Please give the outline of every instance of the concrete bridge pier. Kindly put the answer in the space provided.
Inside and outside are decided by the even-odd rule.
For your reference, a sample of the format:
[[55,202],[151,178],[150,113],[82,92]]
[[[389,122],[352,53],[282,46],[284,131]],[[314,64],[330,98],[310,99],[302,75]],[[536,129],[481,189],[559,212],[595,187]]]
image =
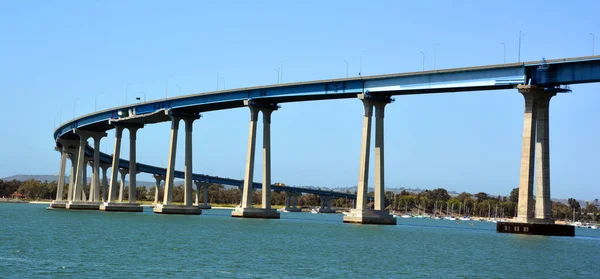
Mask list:
[[[519,188],[518,215],[515,222],[497,222],[497,232],[530,234],[574,236],[574,227],[566,225],[557,225],[552,218],[552,214],[550,194],[549,129],[549,100],[559,92],[566,92],[559,88],[540,88],[530,85],[519,85],[517,88],[524,97],[525,101],[524,123],[523,128],[521,162]],[[533,194],[534,176],[536,189],[535,210]]]
[[126,181],[126,177],[129,172],[127,169],[120,168],[122,169],[119,169],[120,176],[119,193],[118,203],[123,203],[124,194],[124,190]]
[[[87,142],[89,138],[93,139],[95,145],[99,146],[101,138],[105,137],[107,134],[103,132],[98,132],[79,129],[74,129],[73,132],[79,136],[77,168],[71,201],[66,206],[67,209],[95,210],[99,210],[100,202],[86,201],[84,189],[87,184],[87,163],[95,157],[85,157],[85,150],[87,146]],[[99,148],[94,150],[94,156],[99,158]]]
[[[143,208],[139,204],[135,203],[136,189],[136,182],[135,178],[137,173],[136,156],[136,136],[137,130],[143,127],[143,125],[127,124],[129,125],[117,124],[115,125],[115,141],[113,157],[111,169],[111,177],[107,201],[101,204],[99,210],[104,211],[131,212],[142,212]],[[120,154],[122,134],[124,129],[129,129],[130,141],[130,162],[129,169],[120,168]],[[128,174],[130,174],[129,197],[129,203],[122,203],[126,176]],[[119,190],[118,203],[116,199],[117,187],[117,182],[119,185]],[[119,172],[121,175],[121,182],[119,183],[118,177]]]
[[332,197],[330,196],[322,196],[320,197],[321,201],[321,204],[319,209],[318,210],[319,213],[336,213],[335,210],[332,209],[331,203]]
[[[279,107],[275,104],[262,104],[254,102],[250,100],[243,102],[247,105],[250,111],[250,122],[245,175],[241,205],[235,208],[232,212],[232,217],[251,218],[259,218],[280,219],[280,213],[271,207],[271,172],[270,149],[270,133],[271,113]],[[253,179],[256,137],[256,128],[259,111],[262,111],[263,119],[263,174],[262,197],[262,204],[261,208],[254,208],[251,204],[251,197],[253,189]]]
[[164,175],[160,175],[154,174],[153,177],[154,177],[156,182],[155,189],[155,194],[154,205],[156,206],[158,203],[159,196],[159,192],[161,185],[161,181],[163,181],[165,180],[165,176]]
[[[157,204],[154,208],[154,213],[163,214],[180,214],[199,215],[203,211],[197,206],[192,206],[192,127],[193,121],[200,118],[200,114],[184,114],[179,115],[169,114],[172,120],[171,131],[171,140],[168,158],[168,165],[166,175],[164,196],[162,204]],[[172,205],[172,190],[174,186],[174,180],[175,164],[177,145],[177,136],[180,120],[184,120],[186,129],[185,150],[184,203],[184,205]]]
[[[357,196],[356,208],[351,210],[350,213],[344,216],[343,222],[348,223],[396,225],[396,220],[384,206],[384,147],[384,112],[385,106],[393,100],[388,96],[374,96],[367,93],[357,95],[362,102],[364,107],[364,112],[362,137],[360,163]],[[373,108],[375,108],[376,125],[375,140],[375,206],[374,210],[368,209],[367,205],[368,183],[371,127]]]
[[[211,205],[209,203],[208,190],[209,184],[204,182],[199,181],[195,181],[197,191],[196,192],[196,201],[195,206],[197,206],[202,209],[211,209]],[[200,203],[200,192],[201,188],[203,191],[203,203]]]
[[102,182],[101,180],[102,187],[101,185],[102,193],[102,202],[107,202],[108,200],[108,183],[107,172],[109,167],[110,169],[111,165],[109,164],[102,163],[101,162],[100,167],[102,170]]
[[285,207],[285,211],[290,212],[301,212],[301,208],[298,208],[297,205],[298,198],[301,194],[302,193],[290,192],[286,192],[286,198],[285,203],[286,201]]
[[[78,145],[78,141],[73,140],[69,140],[59,139],[58,142],[63,146],[54,148],[61,153],[61,161],[58,181],[57,188],[57,192],[56,199],[51,202],[50,207],[53,208],[66,208],[66,204],[70,201],[72,195],[68,195],[67,200],[64,199],[65,182],[66,170],[66,161],[69,157],[71,153],[76,152],[73,150],[76,150]],[[75,166],[75,160],[72,160],[72,165]],[[74,173],[73,169],[71,173]]]

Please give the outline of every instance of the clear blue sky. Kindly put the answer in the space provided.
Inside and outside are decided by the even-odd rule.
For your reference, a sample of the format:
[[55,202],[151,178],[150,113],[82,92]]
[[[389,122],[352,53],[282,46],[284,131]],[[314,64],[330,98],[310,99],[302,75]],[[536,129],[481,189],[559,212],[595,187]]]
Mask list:
[[[361,55],[364,76],[421,70],[421,50],[425,53],[426,69],[432,69],[436,51],[436,69],[503,63],[503,42],[508,62],[517,62],[519,30],[523,32],[521,61],[592,55],[592,33],[597,34],[596,54],[600,53],[600,3],[593,1],[293,1],[0,1],[0,89],[4,118],[0,125],[0,178],[16,174],[57,174],[59,167],[59,154],[53,150],[52,132],[55,126],[75,116],[135,101],[145,90],[147,99],[163,98],[168,79],[168,96],[216,90],[218,72],[222,77],[219,87],[232,88],[276,83],[276,67],[283,67],[283,81],[287,82],[344,77],[348,60],[350,76],[358,74]],[[516,90],[398,97],[386,110],[386,187],[445,188],[452,190],[506,195],[518,184],[522,133],[523,99]],[[359,100],[343,100],[286,104],[273,114],[272,137],[272,180],[290,185],[309,185],[326,187],[353,186],[357,184],[362,111]],[[556,96],[551,103],[551,171],[552,197],[600,198],[600,84],[572,86],[573,93]],[[248,109],[240,109],[206,113],[194,126],[194,172],[241,179],[245,162],[248,127]],[[170,125],[156,124],[142,129],[138,135],[138,158],[141,162],[166,166]],[[114,133],[102,141],[102,150],[111,153]],[[183,169],[183,139],[181,135],[176,167]],[[260,181],[261,155],[258,151],[255,177]],[[125,139],[122,152],[128,157],[128,143]],[[153,180],[141,174],[138,180]]]

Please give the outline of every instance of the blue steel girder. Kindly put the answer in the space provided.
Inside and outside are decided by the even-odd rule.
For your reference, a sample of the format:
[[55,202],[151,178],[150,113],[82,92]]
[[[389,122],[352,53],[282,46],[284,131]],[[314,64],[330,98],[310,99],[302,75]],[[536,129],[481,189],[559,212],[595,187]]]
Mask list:
[[[200,112],[233,108],[244,106],[244,100],[259,99],[272,103],[348,98],[352,98],[361,93],[386,96],[397,95],[489,90],[507,89],[519,84],[528,84],[546,87],[582,83],[600,82],[600,56],[587,57],[530,62],[420,72],[304,82],[236,89],[170,98],[123,106],[85,115],[64,123],[55,130],[54,135],[55,140],[62,138],[78,138],[72,132],[75,128],[99,131],[104,131],[115,128],[109,124],[109,120],[118,118],[119,111],[134,111],[136,115],[151,114],[161,110],[168,110],[186,112]],[[242,184],[242,180],[237,180],[194,174],[194,180],[237,186]],[[166,169],[138,163],[138,171],[155,174],[166,174]],[[287,187],[288,191],[298,190],[326,195],[333,192],[310,189]],[[102,161],[111,163],[111,156],[102,153]],[[120,159],[120,167],[128,169],[128,161]],[[175,171],[175,177],[184,178],[183,172]],[[254,183],[253,188],[259,188],[263,185]],[[274,190],[280,189],[284,186],[272,186]],[[344,193],[335,193],[336,197]]]
[[575,62],[571,61],[562,61],[558,60],[548,61],[542,61],[542,63],[526,65],[526,72],[531,85],[535,85],[541,87],[550,87],[574,84],[600,82],[600,59],[588,59]]

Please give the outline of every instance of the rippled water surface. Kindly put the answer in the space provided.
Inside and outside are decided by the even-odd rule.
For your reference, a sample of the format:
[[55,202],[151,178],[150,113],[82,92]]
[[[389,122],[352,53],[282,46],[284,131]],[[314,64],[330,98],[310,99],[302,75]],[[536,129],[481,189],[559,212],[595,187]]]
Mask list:
[[201,216],[170,216],[153,214],[148,207],[143,213],[117,213],[57,210],[45,210],[46,205],[0,203],[0,278],[64,277],[69,278],[156,278],[160,277],[203,278],[419,278],[600,278],[600,230],[576,229],[576,238],[513,235],[496,233],[494,223],[433,220],[399,219],[397,226],[378,226],[342,224],[342,215],[333,215],[302,213],[283,213],[280,220],[234,219],[230,217],[230,210],[205,210]]

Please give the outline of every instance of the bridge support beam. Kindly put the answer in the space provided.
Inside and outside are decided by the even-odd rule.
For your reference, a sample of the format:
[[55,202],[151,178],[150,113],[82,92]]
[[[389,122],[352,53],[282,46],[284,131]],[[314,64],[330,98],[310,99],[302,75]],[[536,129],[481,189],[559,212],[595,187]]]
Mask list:
[[[172,121],[171,130],[171,140],[168,158],[168,165],[166,173],[163,203],[155,206],[153,212],[159,214],[176,214],[199,215],[203,211],[197,206],[192,206],[192,127],[193,121],[199,118],[200,114],[175,114],[171,113],[170,116]],[[185,163],[184,180],[184,205],[172,205],[172,192],[174,185],[175,162],[177,146],[177,136],[180,120],[184,120],[186,129]]]
[[92,137],[94,141],[94,145],[93,162],[92,170],[93,174],[89,193],[90,197],[89,202],[101,202],[100,191],[101,186],[100,175],[100,142],[103,137],[107,136],[106,132],[101,134],[97,134]]
[[111,165],[109,164],[102,164],[101,162],[100,166],[102,170],[102,182],[101,180],[102,188],[102,202],[107,202],[108,200],[108,183],[107,172],[109,167],[110,169]]
[[[528,234],[555,235],[574,236],[574,231],[571,226],[555,224],[552,217],[550,193],[549,130],[549,105],[550,99],[562,90],[540,88],[530,85],[519,85],[517,88],[524,97],[525,101],[521,162],[519,186],[519,198],[516,222],[497,222],[497,232]],[[534,176],[535,178],[536,193],[535,206],[533,197],[534,183]]]
[[[108,191],[108,199],[100,205],[100,210],[103,211],[130,212],[142,212],[144,208],[135,202],[136,190],[135,184],[136,184],[135,178],[137,173],[136,154],[136,131],[144,126],[140,125],[127,125],[119,124],[115,126],[115,140],[114,151],[112,161],[110,185]],[[130,139],[130,160],[129,169],[120,169],[120,154],[122,134],[125,128],[129,129]],[[129,199],[129,203],[122,203],[123,199],[126,175],[130,173]],[[118,188],[118,201],[117,198],[117,186]],[[121,178],[119,183],[119,173]]]
[[[271,200],[270,185],[271,178],[270,149],[270,131],[271,113],[279,107],[275,104],[260,104],[246,99],[245,103],[248,107],[250,111],[250,122],[245,175],[241,205],[235,208],[232,212],[232,217],[251,218],[261,218],[280,219],[280,213],[270,207]],[[253,179],[255,152],[256,134],[256,128],[259,111],[262,111],[263,117],[263,171],[262,208],[254,208],[251,204],[251,199],[253,188]]]
[[[209,184],[204,182],[199,181],[195,181],[196,189],[197,189],[196,196],[196,201],[195,206],[197,206],[202,209],[211,209],[211,205],[209,204],[208,191]],[[202,188],[203,194],[202,192],[203,197],[203,201],[201,204],[200,199],[200,194]]]
[[72,200],[66,205],[66,209],[99,210],[100,202],[86,201],[85,193],[84,190],[87,185],[87,163],[93,159],[85,156],[85,150],[87,146],[87,139],[92,138],[98,140],[106,135],[106,133],[78,129],[74,129],[73,132],[79,136],[79,142],[77,160],[77,167],[75,179],[72,196]]
[[301,212],[301,208],[298,208],[297,205],[298,198],[301,194],[302,193],[290,192],[286,192],[286,195],[285,206],[284,210],[288,212]]
[[330,196],[321,196],[320,199],[321,199],[321,203],[320,207],[318,211],[320,213],[335,213],[335,210],[332,209],[331,204],[332,197]]
[[[356,208],[351,210],[349,214],[345,215],[343,219],[345,223],[377,224],[388,225],[396,225],[396,220],[384,207],[384,195],[385,191],[384,184],[384,152],[383,148],[384,138],[384,113],[385,105],[392,101],[389,96],[383,96],[379,97],[366,94],[358,94],[358,98],[362,101],[364,108],[364,114],[362,136],[360,163],[357,196]],[[373,108],[375,108],[376,119],[375,146],[375,209],[371,210],[367,208],[368,181],[371,127]]]
[[130,125],[126,127],[129,131],[130,141],[129,140],[130,145],[129,152],[130,150],[129,161],[129,191],[128,204],[136,204],[137,184],[137,180],[136,179],[138,171],[137,170],[136,146],[137,136],[137,130],[143,127],[142,125],[138,126]]
[[[530,86],[519,86],[519,92],[524,96],[525,102],[524,122],[523,131],[521,164],[519,186],[519,200],[517,221],[524,223],[554,223],[551,216],[550,184],[549,161],[549,140],[548,131],[549,125],[548,110],[550,100],[557,92],[548,92],[541,88],[537,88]],[[537,200],[534,207],[533,191],[534,189],[534,178],[535,176]]]
[[[70,193],[65,201],[64,196],[65,186],[66,166],[66,162],[69,157],[70,153],[72,153],[76,150],[78,145],[78,141],[70,140],[59,139],[58,142],[63,146],[55,149],[61,153],[61,158],[60,169],[57,187],[57,192],[56,199],[51,202],[50,207],[53,208],[66,208],[66,204],[70,201],[71,197]],[[74,160],[72,164],[74,167]],[[72,189],[72,186],[69,187]]]
[[165,180],[165,176],[164,175],[160,175],[154,174],[153,177],[154,177],[156,182],[155,189],[155,195],[154,204],[155,206],[158,204],[159,196],[159,192],[161,185],[161,181],[163,181]]

